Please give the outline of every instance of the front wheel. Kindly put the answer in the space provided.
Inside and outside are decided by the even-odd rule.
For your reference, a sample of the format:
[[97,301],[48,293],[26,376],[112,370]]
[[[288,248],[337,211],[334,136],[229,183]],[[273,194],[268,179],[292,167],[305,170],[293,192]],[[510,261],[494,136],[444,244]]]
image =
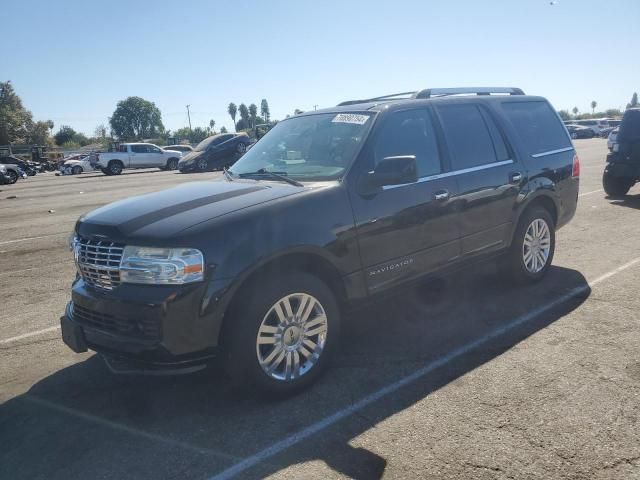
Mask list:
[[255,388],[271,394],[286,395],[299,391],[314,382],[325,368],[337,343],[340,326],[340,313],[334,294],[322,281],[315,277],[304,273],[291,273],[277,282],[257,283],[240,291],[240,295],[251,295],[251,301],[239,301],[227,339],[226,368],[236,383]]
[[197,170],[203,172],[208,170],[209,168],[208,163],[206,159],[201,157],[197,160],[196,165]]
[[506,256],[503,260],[506,272],[512,280],[520,284],[537,282],[544,277],[551,265],[555,249],[555,225],[549,212],[541,207],[533,207],[525,212],[519,222],[513,237],[512,244]]
[[74,166],[72,169],[72,173],[75,175],[81,174],[83,171],[82,167],[78,166]]
[[626,195],[635,182],[633,180],[623,177],[616,177],[605,171],[603,175],[603,187],[607,195],[611,197],[622,197]]
[[246,144],[242,142],[239,142],[236,147],[236,152],[239,154],[243,154],[246,152],[247,148]]
[[168,160],[166,166],[166,170],[168,170],[172,171],[177,169],[178,167],[178,159],[174,158],[172,158]]

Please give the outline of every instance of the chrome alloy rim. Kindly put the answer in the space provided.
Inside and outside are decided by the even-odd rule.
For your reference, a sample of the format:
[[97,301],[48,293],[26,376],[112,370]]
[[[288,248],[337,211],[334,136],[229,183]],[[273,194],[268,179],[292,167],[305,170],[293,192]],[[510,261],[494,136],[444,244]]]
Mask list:
[[256,350],[259,363],[264,372],[272,378],[281,381],[291,381],[300,378],[314,367],[318,362],[325,347],[328,327],[326,313],[319,301],[311,295],[303,293],[294,293],[282,298],[272,306],[264,317],[258,331],[256,342]]
[[549,256],[551,244],[551,236],[549,228],[546,222],[542,219],[534,219],[527,229],[525,234],[522,253],[525,266],[528,271],[532,273],[539,273],[545,266]]

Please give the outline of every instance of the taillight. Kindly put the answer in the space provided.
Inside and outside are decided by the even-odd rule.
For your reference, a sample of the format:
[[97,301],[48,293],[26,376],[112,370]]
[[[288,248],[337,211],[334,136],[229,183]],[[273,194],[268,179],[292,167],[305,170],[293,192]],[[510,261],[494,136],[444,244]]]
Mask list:
[[579,158],[577,154],[574,154],[573,160],[572,173],[572,177],[576,177],[576,178],[580,176],[580,162]]

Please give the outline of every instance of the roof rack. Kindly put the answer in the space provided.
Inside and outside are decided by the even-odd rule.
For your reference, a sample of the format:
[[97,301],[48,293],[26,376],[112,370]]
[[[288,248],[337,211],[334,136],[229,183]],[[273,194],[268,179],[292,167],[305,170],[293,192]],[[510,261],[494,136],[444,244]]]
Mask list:
[[416,92],[412,98],[421,99],[427,99],[436,96],[443,96],[465,94],[485,95],[498,94],[520,95],[524,95],[523,89],[512,87],[461,87],[459,88],[442,88],[424,89]]
[[380,101],[385,101],[401,99],[427,99],[436,96],[443,96],[467,94],[484,95],[499,94],[520,95],[524,95],[523,90],[515,87],[460,87],[456,88],[441,88],[423,89],[418,91],[404,92],[376,97],[365,99],[344,101],[338,104],[338,106],[343,106]]

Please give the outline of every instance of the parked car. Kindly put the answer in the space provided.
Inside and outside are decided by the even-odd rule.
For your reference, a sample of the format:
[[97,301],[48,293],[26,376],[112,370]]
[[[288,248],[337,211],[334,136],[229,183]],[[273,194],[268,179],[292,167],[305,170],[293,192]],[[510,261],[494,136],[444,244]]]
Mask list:
[[220,134],[209,137],[204,140],[197,145],[193,152],[189,153],[182,158],[178,165],[180,172],[205,171],[222,168],[233,164],[239,157],[245,153],[251,142],[249,136],[244,133],[236,133],[232,134]]
[[163,150],[168,150],[177,151],[181,152],[183,156],[193,151],[194,149],[190,145],[186,145],[180,144],[182,145],[173,145],[165,147],[163,147]]
[[613,150],[613,146],[616,142],[617,136],[619,131],[619,127],[616,127],[609,133],[607,141],[607,146],[610,152],[611,151]]
[[79,158],[74,158],[66,160],[60,168],[60,173],[63,175],[76,175],[97,170],[97,154],[84,154],[82,155],[78,155]]
[[489,258],[496,258],[503,272],[520,284],[542,280],[553,261],[556,231],[573,218],[578,198],[580,164],[568,134],[552,106],[542,97],[524,95],[520,89],[423,89],[404,99],[393,96],[343,102],[339,107],[299,114],[279,122],[218,180],[185,184],[102,207],[79,218],[70,241],[79,272],[61,323],[63,339],[74,352],[99,351],[115,371],[144,370],[187,371],[203,367],[218,352],[236,381],[277,394],[289,394],[312,383],[326,366],[338,342],[342,309],[431,275]]
[[175,170],[181,157],[181,152],[173,150],[165,150],[155,145],[146,143],[123,143],[118,146],[118,152],[100,153],[97,160],[97,167],[101,169],[106,175],[120,175],[124,169],[150,168],[155,167],[170,170]]
[[636,182],[640,180],[640,108],[632,108],[625,111],[618,133],[612,145],[611,150],[606,159],[607,164],[603,174],[603,187],[608,196],[615,197],[623,197]]
[[7,169],[4,164],[0,164],[0,185],[10,184],[15,183],[12,179],[8,174]]
[[37,174],[37,169],[28,162],[24,160],[18,158],[14,156],[2,156],[0,159],[0,164],[8,165],[9,164],[18,166],[21,170],[29,176],[33,176]]
[[18,179],[25,179],[29,176],[17,165],[13,164],[2,164],[6,170],[6,176],[10,179],[9,183],[12,184],[16,183]]
[[578,139],[593,138],[595,135],[594,131],[591,128],[582,126],[569,124],[570,125],[566,125],[567,130],[569,133],[572,139]]

